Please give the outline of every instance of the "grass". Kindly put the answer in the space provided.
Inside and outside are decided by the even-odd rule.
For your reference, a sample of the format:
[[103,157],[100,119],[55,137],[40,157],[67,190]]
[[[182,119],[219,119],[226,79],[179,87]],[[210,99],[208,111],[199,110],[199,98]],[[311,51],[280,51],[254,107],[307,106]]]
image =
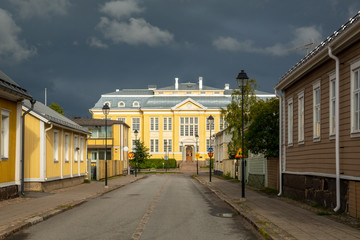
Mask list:
[[92,181],[88,179],[84,179],[84,182],[82,183],[90,183]]
[[320,216],[324,216],[329,215],[331,214],[327,211],[318,211],[316,214]]
[[60,205],[61,209],[62,208],[72,209],[73,207],[70,205]]

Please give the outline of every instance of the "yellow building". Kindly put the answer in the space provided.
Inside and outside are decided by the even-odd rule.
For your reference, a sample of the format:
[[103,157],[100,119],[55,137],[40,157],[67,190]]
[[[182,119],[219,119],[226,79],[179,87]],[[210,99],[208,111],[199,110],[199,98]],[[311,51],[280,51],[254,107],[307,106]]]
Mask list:
[[[107,147],[106,158],[108,162],[108,177],[125,174],[125,176],[128,172],[128,152],[125,147],[129,146],[128,140],[129,130],[129,126],[121,121],[107,120],[107,127],[105,125],[105,119],[76,118],[72,120],[89,130],[91,134],[88,140],[88,157],[91,161],[91,168],[89,172],[91,175],[91,179],[101,179],[105,177],[104,163],[105,157],[105,147]],[[107,128],[107,136],[105,133],[105,128]],[[106,136],[108,141],[106,143]]]
[[[207,119],[211,114],[215,120],[211,130],[211,135],[225,128],[225,123],[220,114],[221,108],[225,108],[231,101],[231,95],[233,91],[229,89],[229,84],[225,84],[225,89],[220,89],[202,85],[204,80],[200,76],[197,83],[179,83],[178,78],[175,78],[175,84],[171,86],[157,89],[156,86],[149,86],[148,89],[127,89],[119,90],[118,88],[115,92],[103,94],[96,104],[90,111],[94,119],[100,119],[104,118],[102,111],[103,104],[107,103],[110,107],[109,119],[125,121],[131,128],[131,133],[129,134],[130,144],[130,148],[134,146],[135,136],[134,132],[136,129],[139,133],[137,137],[149,147],[152,158],[164,158],[166,155],[179,161],[195,161],[195,153],[200,153],[200,160],[204,161],[207,157],[208,148],[210,147],[210,129],[207,123]],[[274,97],[276,95],[257,91],[256,92],[257,97],[262,98]],[[199,135],[199,142],[196,141],[196,135]]]
[[21,110],[22,102],[25,98],[29,100],[33,98],[28,94],[26,90],[22,88],[5,74],[0,71],[0,116],[1,114],[0,122],[1,134],[0,143],[1,147],[0,166],[0,199],[5,199],[18,196],[18,189],[20,174],[19,169],[21,150]]
[[[25,190],[38,191],[50,191],[56,189],[83,183],[84,179],[87,174],[87,135],[90,134],[87,130],[76,123],[46,106],[40,102],[36,102],[33,109],[25,118],[25,167],[24,171],[25,179]],[[30,107],[30,102],[25,99],[22,109],[25,113]]]

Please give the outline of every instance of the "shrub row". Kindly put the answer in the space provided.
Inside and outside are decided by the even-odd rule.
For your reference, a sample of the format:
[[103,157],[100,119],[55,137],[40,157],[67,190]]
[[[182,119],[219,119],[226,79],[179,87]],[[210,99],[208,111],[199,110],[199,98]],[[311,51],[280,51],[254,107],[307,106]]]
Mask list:
[[[140,163],[139,166],[140,169],[149,169],[153,168],[155,169],[168,168],[175,168],[177,167],[176,160],[174,159],[165,160],[163,159],[147,159],[143,161],[145,162]],[[134,160],[130,160],[130,164],[133,166],[135,166],[134,164]],[[164,162],[164,166],[163,164]]]

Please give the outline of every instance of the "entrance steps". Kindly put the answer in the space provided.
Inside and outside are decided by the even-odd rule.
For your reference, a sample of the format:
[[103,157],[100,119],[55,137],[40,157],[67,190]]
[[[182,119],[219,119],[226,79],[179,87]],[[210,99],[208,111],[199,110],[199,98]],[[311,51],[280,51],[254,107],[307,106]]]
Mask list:
[[[179,171],[184,172],[195,172],[196,174],[196,161],[184,161],[179,163]],[[204,165],[204,163],[199,161],[199,171],[201,170],[200,167]]]

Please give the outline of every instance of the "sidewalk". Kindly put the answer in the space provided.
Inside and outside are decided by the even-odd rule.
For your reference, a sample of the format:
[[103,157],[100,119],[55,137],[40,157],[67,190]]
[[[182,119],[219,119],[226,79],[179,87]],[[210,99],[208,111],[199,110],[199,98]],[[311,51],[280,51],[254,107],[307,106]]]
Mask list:
[[360,230],[351,227],[335,221],[325,216],[320,216],[313,212],[300,207],[298,205],[289,203],[276,197],[271,197],[246,188],[245,194],[246,200],[241,200],[241,183],[224,180],[218,177],[213,177],[211,183],[209,183],[209,175],[198,175],[198,181],[207,186],[222,199],[232,206],[236,211],[246,219],[267,239],[322,239],[326,240],[337,239],[360,239]]
[[108,181],[108,188],[104,188],[104,182],[96,182],[86,183],[72,187],[58,190],[48,193],[28,193],[25,198],[18,198],[2,201],[0,203],[0,239],[3,239],[11,234],[29,226],[33,225],[46,219],[69,209],[75,206],[83,203],[90,199],[94,198],[133,182],[145,177],[145,175],[138,175],[135,179],[134,175],[123,176],[118,177]]

